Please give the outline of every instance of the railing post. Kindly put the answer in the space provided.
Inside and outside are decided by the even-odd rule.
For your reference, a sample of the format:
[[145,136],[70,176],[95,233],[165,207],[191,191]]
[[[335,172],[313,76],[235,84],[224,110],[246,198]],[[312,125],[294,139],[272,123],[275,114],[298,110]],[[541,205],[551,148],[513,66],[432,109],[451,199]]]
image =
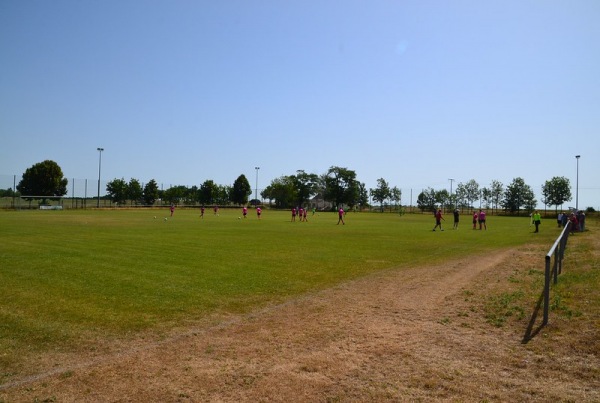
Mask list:
[[548,323],[550,292],[550,278],[551,274],[550,267],[551,256],[546,255],[545,260],[545,273],[544,296],[544,300],[543,319],[543,323],[544,327]]

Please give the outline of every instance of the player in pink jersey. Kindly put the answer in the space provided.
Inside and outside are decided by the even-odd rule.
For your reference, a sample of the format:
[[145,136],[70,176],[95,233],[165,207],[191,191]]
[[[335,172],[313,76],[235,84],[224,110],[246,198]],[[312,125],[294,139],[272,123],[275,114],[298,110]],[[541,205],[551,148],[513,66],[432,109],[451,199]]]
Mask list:
[[337,225],[339,225],[340,221],[343,225],[345,225],[344,218],[343,218],[345,214],[344,209],[340,207],[338,211],[338,221]]
[[479,229],[480,231],[482,228],[482,227],[486,230],[487,230],[486,221],[486,213],[481,208],[478,215]]
[[446,219],[443,218],[441,209],[438,209],[435,215],[436,223],[436,224],[433,229],[433,231],[436,231],[436,229],[439,225],[440,230],[443,231],[444,231],[442,227],[441,221]]

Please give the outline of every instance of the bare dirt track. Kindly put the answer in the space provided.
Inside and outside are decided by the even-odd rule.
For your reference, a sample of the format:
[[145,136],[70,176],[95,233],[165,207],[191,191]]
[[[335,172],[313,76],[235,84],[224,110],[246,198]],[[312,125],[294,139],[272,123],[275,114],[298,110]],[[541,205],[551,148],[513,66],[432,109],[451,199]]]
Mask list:
[[599,356],[583,350],[575,356],[570,349],[548,351],[534,346],[545,337],[543,331],[527,344],[522,343],[525,328],[496,328],[485,322],[474,296],[502,281],[515,261],[526,259],[526,250],[507,250],[472,261],[466,259],[431,267],[392,269],[243,316],[223,318],[216,324],[186,329],[161,341],[139,342],[134,346],[125,346],[105,357],[79,357],[52,371],[39,370],[41,375],[0,387],[0,401],[117,402],[312,401],[600,401]]

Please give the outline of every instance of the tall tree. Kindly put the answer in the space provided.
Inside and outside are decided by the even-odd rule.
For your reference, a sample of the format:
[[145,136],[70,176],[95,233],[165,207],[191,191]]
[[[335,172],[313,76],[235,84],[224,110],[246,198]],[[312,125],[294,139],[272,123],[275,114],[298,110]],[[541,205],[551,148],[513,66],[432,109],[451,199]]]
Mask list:
[[106,191],[108,195],[113,202],[117,204],[124,204],[128,197],[128,187],[127,182],[125,182],[124,178],[116,179],[116,178],[106,184]]
[[384,178],[378,178],[377,181],[377,187],[373,189],[373,188],[370,189],[371,195],[374,201],[379,203],[381,212],[385,211],[384,210],[384,202],[391,197],[391,191],[389,185]]
[[401,189],[395,186],[390,189],[390,200],[394,202],[396,207],[397,207],[402,204],[401,203],[401,198],[402,194]]
[[8,188],[4,190],[0,190],[0,197],[12,197],[19,194],[17,193],[19,192],[14,192],[12,188]]
[[492,180],[491,185],[491,197],[493,208],[497,209],[500,203],[500,201],[504,191],[504,186],[501,181],[496,180]]
[[481,197],[483,201],[485,208],[489,208],[492,202],[492,190],[486,187],[481,188]]
[[423,211],[434,211],[436,200],[436,193],[433,188],[429,188],[424,190],[418,195],[417,202],[418,207]]
[[214,198],[215,203],[219,204],[220,205],[226,205],[230,203],[231,197],[232,187],[227,185],[217,185],[215,190],[216,190]]
[[165,190],[163,195],[163,199],[171,203],[177,204],[184,203],[188,200],[189,189],[183,185],[178,185],[176,186],[172,186]]
[[157,183],[153,178],[147,183],[145,184],[143,192],[143,200],[145,205],[151,206],[155,203],[159,196],[158,187]]
[[303,170],[299,170],[293,179],[295,188],[296,200],[298,206],[306,205],[310,198],[316,194],[321,186],[319,176],[315,174],[311,174],[307,173]]
[[534,193],[530,186],[525,183],[524,179],[518,177],[513,179],[512,183],[507,186],[504,194],[504,198],[501,203],[504,209],[512,213],[519,212],[522,206],[525,206],[529,211],[535,207],[536,201],[534,197]]
[[467,193],[465,185],[462,183],[458,183],[458,184],[454,193],[454,199],[456,207],[464,208],[465,207],[466,195]]
[[450,203],[450,197],[449,193],[447,189],[442,189],[440,190],[435,192],[435,202],[441,206],[445,206]]
[[245,175],[241,174],[234,182],[231,190],[230,199],[233,204],[243,205],[247,204],[249,196],[251,195],[252,191],[251,187]]
[[143,192],[140,182],[137,179],[131,178],[128,184],[128,197],[130,201],[130,202],[133,206],[133,203],[137,204],[138,203],[142,200]]
[[218,189],[217,185],[215,184],[213,180],[207,180],[201,184],[198,194],[198,200],[201,205],[207,205],[214,204],[217,197]]
[[67,188],[68,180],[64,177],[60,166],[55,162],[51,160],[47,160],[35,164],[26,170],[17,186],[17,190],[24,196],[35,196],[30,199],[40,198],[45,201],[45,196],[64,196],[67,192]]
[[360,182],[358,186],[358,204],[361,206],[368,206],[369,204],[369,198],[367,189],[365,183]]
[[357,204],[360,196],[359,189],[359,184],[356,179],[356,172],[342,167],[332,166],[323,177],[323,182],[325,186],[324,199],[330,201],[335,209],[343,205],[346,205],[352,207]]
[[542,186],[542,194],[544,198],[544,203],[551,206],[555,206],[555,210],[557,211],[559,206],[568,201],[572,200],[572,197],[569,179],[565,177],[554,177],[550,180],[545,182]]
[[271,181],[271,183],[261,192],[261,196],[265,199],[274,200],[276,208],[287,208],[294,205],[295,201],[297,200],[295,183],[295,179],[290,176],[282,176]]
[[479,199],[480,193],[479,189],[479,185],[474,179],[470,179],[464,186],[465,192],[465,197],[470,207],[474,207],[474,202]]

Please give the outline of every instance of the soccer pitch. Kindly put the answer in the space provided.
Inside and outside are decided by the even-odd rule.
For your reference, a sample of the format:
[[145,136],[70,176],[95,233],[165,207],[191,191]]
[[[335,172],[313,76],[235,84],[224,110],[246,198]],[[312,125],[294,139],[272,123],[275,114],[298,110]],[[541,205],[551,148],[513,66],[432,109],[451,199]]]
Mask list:
[[[308,216],[308,222],[290,222],[290,212],[264,210],[260,221],[252,210],[244,220],[240,209],[220,209],[218,217],[208,208],[202,220],[197,209],[178,209],[172,218],[168,210],[115,210],[38,211],[1,211],[0,216],[3,237],[0,246],[0,352],[0,367],[17,370],[23,356],[51,351],[74,351],[99,339],[127,339],[146,331],[161,333],[196,322],[213,314],[238,314],[341,283],[380,270],[400,270],[404,267],[421,267],[464,256],[476,256],[498,249],[532,243],[551,245],[559,232],[553,220],[544,220],[541,233],[533,234],[527,217],[513,218],[488,215],[488,231],[472,230],[469,213],[464,214],[458,230],[452,230],[452,216],[443,222],[445,232],[431,231],[435,223],[431,214],[400,215],[388,213],[347,213],[345,225],[337,225],[337,213],[323,212]],[[540,255],[540,270],[544,260]]]

